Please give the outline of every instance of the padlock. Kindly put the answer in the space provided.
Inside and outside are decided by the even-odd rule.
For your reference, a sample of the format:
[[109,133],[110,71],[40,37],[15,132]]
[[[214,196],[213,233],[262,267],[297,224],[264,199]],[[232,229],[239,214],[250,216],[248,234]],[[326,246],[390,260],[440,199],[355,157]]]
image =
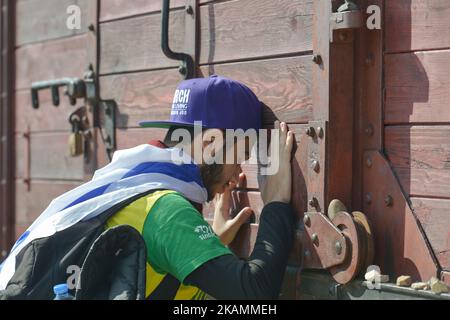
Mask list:
[[83,142],[83,136],[81,132],[74,132],[70,134],[68,143],[69,145],[69,152],[72,157],[74,157],[83,154],[84,145]]
[[79,116],[75,115],[70,116],[70,121],[72,125],[72,133],[70,134],[68,143],[69,147],[69,152],[72,157],[74,157],[83,154],[84,148],[83,135],[81,131],[80,130],[80,120]]

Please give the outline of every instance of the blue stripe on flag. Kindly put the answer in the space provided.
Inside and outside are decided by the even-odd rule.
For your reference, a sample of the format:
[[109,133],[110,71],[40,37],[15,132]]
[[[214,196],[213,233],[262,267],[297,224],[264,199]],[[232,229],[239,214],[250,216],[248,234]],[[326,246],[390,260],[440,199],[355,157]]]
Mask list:
[[151,173],[157,173],[164,174],[185,182],[194,182],[200,186],[200,187],[204,188],[203,182],[200,176],[200,170],[198,166],[194,164],[184,164],[178,165],[173,163],[167,162],[146,162],[138,165],[132,169],[125,175],[121,178],[123,179],[142,174]]
[[103,186],[101,186],[86,193],[80,197],[75,200],[63,209],[61,210],[64,210],[70,207],[78,204],[85,201],[98,196],[104,193],[104,191],[112,184],[110,183]]

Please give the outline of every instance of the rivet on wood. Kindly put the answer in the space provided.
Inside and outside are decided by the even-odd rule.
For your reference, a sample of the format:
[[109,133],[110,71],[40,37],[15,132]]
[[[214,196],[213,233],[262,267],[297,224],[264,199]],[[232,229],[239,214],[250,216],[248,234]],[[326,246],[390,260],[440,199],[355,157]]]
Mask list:
[[89,31],[94,32],[95,31],[95,27],[94,24],[90,23],[92,24],[89,24],[88,29]]
[[337,255],[340,255],[342,252],[342,246],[340,242],[338,240],[335,244],[335,251]]
[[311,164],[311,168],[316,172],[319,172],[320,168],[320,166],[319,161],[315,160],[313,160]]
[[392,196],[388,195],[385,198],[385,202],[386,206],[391,207],[393,204],[393,200]]
[[317,135],[319,138],[323,138],[324,134],[324,132],[322,127],[319,127],[315,130],[317,130]]
[[308,228],[310,225],[310,219],[309,215],[305,214],[303,218],[304,226],[305,224]]
[[322,63],[322,59],[321,55],[317,54],[316,54],[314,55],[313,56],[312,61],[316,64],[321,65]]
[[313,137],[315,136],[315,129],[312,127],[308,127],[305,131],[305,132],[308,136]]
[[311,237],[312,242],[315,244],[317,243],[318,239],[318,238],[317,234],[313,233]]
[[371,168],[373,163],[372,164],[372,159],[369,157],[367,157],[366,160],[366,166],[369,168]]
[[317,205],[317,198],[313,197],[308,201],[308,202],[311,207],[316,207]]
[[372,200],[372,195],[371,193],[367,193],[365,197],[365,200],[366,204],[371,204]]
[[189,6],[186,6],[185,10],[187,14],[192,15],[194,12],[193,7],[191,5],[187,5]]
[[366,127],[365,132],[367,136],[373,136],[374,132],[374,129],[372,124],[370,124]]

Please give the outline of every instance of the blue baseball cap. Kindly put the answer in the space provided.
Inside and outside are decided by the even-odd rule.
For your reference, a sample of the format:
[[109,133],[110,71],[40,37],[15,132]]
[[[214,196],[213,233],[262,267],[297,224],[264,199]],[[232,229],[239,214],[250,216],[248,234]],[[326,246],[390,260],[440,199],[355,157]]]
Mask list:
[[252,129],[261,129],[262,113],[262,104],[251,90],[246,86],[234,80],[216,75],[213,75],[207,78],[196,78],[182,81],[178,86],[175,92],[172,105],[170,120],[166,121],[142,121],[138,123],[143,127],[168,128],[172,126],[194,126],[194,121],[201,121],[204,128],[227,129],[241,129],[245,130]]

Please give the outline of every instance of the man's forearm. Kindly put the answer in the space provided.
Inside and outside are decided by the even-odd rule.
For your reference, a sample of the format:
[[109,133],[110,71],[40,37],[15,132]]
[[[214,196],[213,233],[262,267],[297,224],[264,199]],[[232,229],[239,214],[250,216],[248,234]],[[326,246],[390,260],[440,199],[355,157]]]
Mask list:
[[274,202],[265,206],[261,214],[259,229],[254,249],[248,260],[241,260],[233,255],[227,255],[208,261],[192,273],[186,278],[185,283],[196,286],[217,299],[277,299],[280,290],[289,254],[292,247],[294,236],[295,217],[291,206],[280,202]]

